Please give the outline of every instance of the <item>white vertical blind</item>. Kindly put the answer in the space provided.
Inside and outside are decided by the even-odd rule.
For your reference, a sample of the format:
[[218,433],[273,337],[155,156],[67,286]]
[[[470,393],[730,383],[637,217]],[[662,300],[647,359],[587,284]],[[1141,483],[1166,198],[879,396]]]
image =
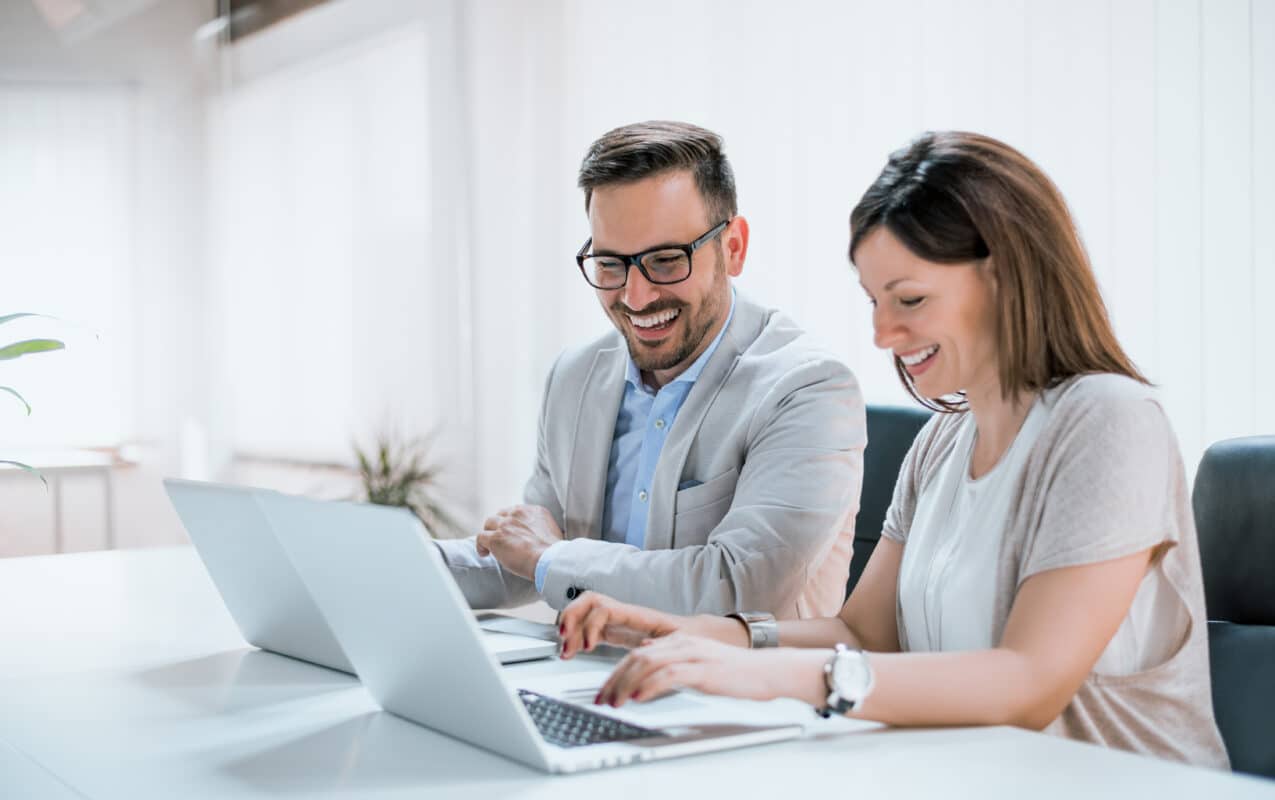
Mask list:
[[0,288],[0,315],[24,310],[56,315],[61,321],[21,320],[0,327],[0,342],[49,337],[66,340],[68,351],[0,363],[0,384],[16,387],[35,408],[29,419],[13,398],[0,397],[0,446],[114,446],[130,435],[135,379],[133,226],[134,222],[134,93],[127,85],[90,85],[0,81]]
[[425,45],[422,27],[409,26],[232,86],[213,102],[209,141],[213,247],[223,341],[221,373],[228,382],[230,446],[240,453],[278,457],[349,460],[351,440],[386,427],[419,434],[441,413],[433,392],[435,355],[449,346],[435,334],[430,270],[446,268],[426,262],[430,223]]

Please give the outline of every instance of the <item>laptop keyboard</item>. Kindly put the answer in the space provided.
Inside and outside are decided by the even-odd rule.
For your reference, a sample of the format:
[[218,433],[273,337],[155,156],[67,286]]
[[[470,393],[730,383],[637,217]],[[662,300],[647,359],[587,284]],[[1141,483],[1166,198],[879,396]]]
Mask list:
[[552,744],[566,748],[606,743],[620,742],[660,735],[660,731],[641,727],[530,691],[519,689],[519,695],[541,735]]

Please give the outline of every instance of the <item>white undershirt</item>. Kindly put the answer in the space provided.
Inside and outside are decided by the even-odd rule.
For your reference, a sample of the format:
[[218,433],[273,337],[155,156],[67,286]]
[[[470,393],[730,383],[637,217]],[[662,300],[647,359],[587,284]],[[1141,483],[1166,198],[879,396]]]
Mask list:
[[[1051,413],[1050,391],[1034,403],[1013,442],[992,469],[976,480],[968,477],[976,430],[972,413],[961,422],[953,448],[920,495],[904,549],[899,576],[899,600],[907,641],[902,643],[909,651],[954,651],[993,648],[994,606],[1000,549],[1027,458]],[[1152,568],[1144,578],[1127,617],[1093,669],[1107,675],[1128,675],[1157,665],[1176,652],[1189,624],[1185,607],[1159,568]]]

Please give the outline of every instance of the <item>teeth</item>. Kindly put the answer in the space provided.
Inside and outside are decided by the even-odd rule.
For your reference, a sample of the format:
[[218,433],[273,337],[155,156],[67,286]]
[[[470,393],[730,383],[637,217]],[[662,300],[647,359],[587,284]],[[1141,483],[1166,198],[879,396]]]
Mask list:
[[915,353],[904,356],[899,356],[900,360],[907,366],[914,366],[922,362],[939,350],[936,344]]
[[649,328],[658,326],[667,323],[679,315],[681,309],[673,309],[646,316],[641,317],[629,315],[629,319],[635,326],[643,328]]

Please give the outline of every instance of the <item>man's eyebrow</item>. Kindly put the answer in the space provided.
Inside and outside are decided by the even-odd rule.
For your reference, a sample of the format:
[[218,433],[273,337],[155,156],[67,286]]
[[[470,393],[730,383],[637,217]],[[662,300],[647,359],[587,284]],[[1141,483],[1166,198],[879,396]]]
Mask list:
[[667,249],[679,249],[683,247],[684,243],[672,242],[663,242],[633,253],[620,253],[615,250],[607,248],[591,249],[590,254],[602,256],[637,255],[649,253],[656,250]]

